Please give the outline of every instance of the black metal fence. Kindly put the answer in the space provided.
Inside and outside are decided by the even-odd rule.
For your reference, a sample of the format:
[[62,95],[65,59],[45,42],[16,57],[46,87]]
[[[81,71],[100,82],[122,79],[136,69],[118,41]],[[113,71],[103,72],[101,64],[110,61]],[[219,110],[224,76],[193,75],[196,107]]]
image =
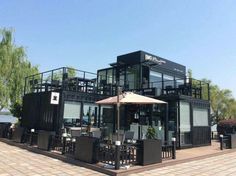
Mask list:
[[[98,155],[98,159],[100,162],[114,166],[117,164],[116,161],[118,159],[119,164],[129,165],[132,164],[136,164],[136,146],[132,145],[120,145],[117,152],[117,146],[109,144],[100,144],[99,146]],[[117,156],[117,153],[119,153],[119,156]]]
[[162,159],[172,158],[173,154],[173,145],[163,145],[162,148]]
[[[96,155],[96,160],[103,163],[108,164],[118,169],[120,168],[120,165],[134,165],[139,164],[137,160],[137,153],[139,148],[139,144],[127,144],[117,145],[104,143],[100,141],[96,149],[96,153],[92,155]],[[40,148],[40,143],[47,143],[46,140],[48,141],[48,148],[44,147],[45,150],[47,150],[60,153],[61,154],[70,154],[70,155],[75,157],[76,153],[75,150],[77,146],[76,145],[76,139],[69,136],[54,135],[56,134],[51,135],[50,133],[46,132],[44,132],[50,135],[48,135],[42,136],[41,132],[39,131],[38,133],[34,131],[25,131],[23,135],[22,134],[22,138],[21,142],[25,143],[32,146],[36,146]],[[171,142],[173,143],[169,145],[163,145],[162,148],[162,159],[165,159],[170,158],[175,159],[175,153],[176,147],[175,142]]]
[[36,145],[37,145],[38,134],[34,132],[25,132],[23,136],[22,142],[33,146]]
[[73,138],[60,136],[58,135],[54,135],[56,136],[52,136],[50,143],[50,150],[54,151],[59,152],[62,154],[74,154],[75,150],[75,139]]

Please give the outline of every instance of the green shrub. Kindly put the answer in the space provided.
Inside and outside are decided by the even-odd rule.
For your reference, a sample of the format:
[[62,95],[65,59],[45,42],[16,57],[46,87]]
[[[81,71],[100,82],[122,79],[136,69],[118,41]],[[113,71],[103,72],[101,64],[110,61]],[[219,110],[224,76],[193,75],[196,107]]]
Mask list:
[[146,137],[148,139],[155,139],[156,137],[156,132],[154,128],[150,126],[149,126],[147,130]]

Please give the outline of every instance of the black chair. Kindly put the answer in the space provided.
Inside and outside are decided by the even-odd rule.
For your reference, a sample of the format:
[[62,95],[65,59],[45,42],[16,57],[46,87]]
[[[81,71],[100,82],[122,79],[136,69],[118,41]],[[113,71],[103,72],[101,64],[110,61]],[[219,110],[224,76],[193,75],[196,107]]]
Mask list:
[[127,142],[129,140],[133,140],[134,136],[134,131],[126,131],[125,134],[125,141]]

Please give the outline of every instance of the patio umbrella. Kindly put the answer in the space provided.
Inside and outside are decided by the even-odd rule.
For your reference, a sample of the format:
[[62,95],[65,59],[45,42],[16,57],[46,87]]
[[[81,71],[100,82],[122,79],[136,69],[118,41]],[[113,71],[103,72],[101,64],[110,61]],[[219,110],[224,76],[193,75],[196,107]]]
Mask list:
[[119,108],[120,104],[167,104],[167,102],[152,98],[136,94],[132,92],[125,92],[119,95],[119,97],[117,96],[110,97],[96,102],[96,104],[106,104],[104,105],[113,104],[117,104],[117,130],[119,130],[119,121],[120,117],[119,112]]
[[[120,95],[119,96],[119,103],[122,104],[163,104],[168,103],[157,99],[156,99],[144,96],[136,94],[132,92],[125,92]],[[96,102],[96,104],[117,104],[118,102],[118,98],[117,96],[113,96]]]

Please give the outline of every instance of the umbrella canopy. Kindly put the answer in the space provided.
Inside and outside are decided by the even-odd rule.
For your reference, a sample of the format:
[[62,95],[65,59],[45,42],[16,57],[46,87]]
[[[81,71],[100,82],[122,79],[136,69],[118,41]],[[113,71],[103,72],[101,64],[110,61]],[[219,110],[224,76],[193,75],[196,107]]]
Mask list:
[[[152,98],[136,94],[132,92],[126,92],[119,95],[119,103],[122,104],[163,104],[167,103],[167,102]],[[96,104],[117,104],[117,96],[113,96],[96,102]]]

